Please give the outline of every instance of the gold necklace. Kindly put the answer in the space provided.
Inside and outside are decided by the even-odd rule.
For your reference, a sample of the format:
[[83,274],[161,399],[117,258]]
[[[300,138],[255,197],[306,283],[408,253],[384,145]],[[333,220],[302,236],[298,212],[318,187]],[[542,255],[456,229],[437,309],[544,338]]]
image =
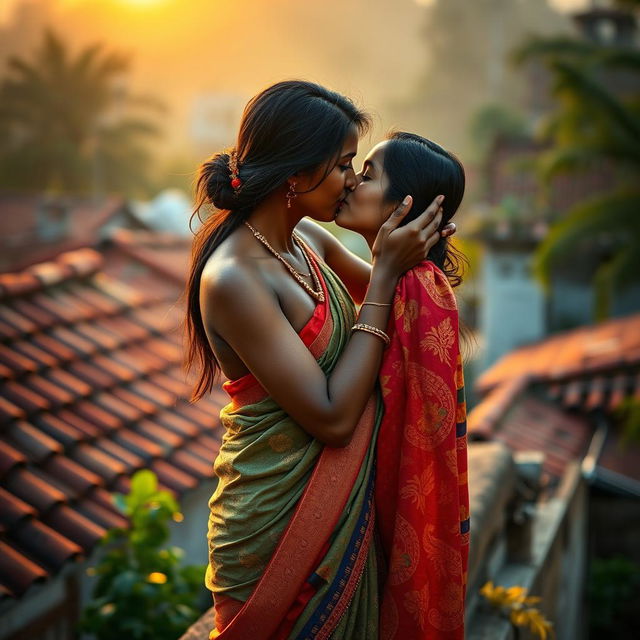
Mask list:
[[309,269],[310,273],[305,275],[311,275],[315,289],[310,286],[303,278],[303,274],[300,273],[273,248],[262,234],[255,229],[248,221],[243,222],[249,229],[257,240],[263,244],[269,252],[273,254],[287,269],[298,283],[315,299],[320,302],[324,302],[325,298],[322,286],[309,257],[303,241],[295,232],[292,235],[294,241],[302,252]]

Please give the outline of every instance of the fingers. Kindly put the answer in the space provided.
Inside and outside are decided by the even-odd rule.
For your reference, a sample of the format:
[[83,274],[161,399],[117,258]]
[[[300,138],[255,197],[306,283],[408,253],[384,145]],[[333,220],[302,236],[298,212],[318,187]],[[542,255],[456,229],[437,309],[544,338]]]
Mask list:
[[440,210],[445,197],[444,195],[438,195],[432,202],[427,209],[418,216],[411,224],[416,224],[421,229],[425,229],[433,220]]
[[413,203],[413,199],[411,195],[407,195],[402,202],[393,212],[386,222],[385,225],[389,227],[390,231],[398,227],[398,226],[410,210]]
[[451,222],[450,222],[442,229],[440,233],[441,237],[449,237],[455,234],[457,230],[455,223]]

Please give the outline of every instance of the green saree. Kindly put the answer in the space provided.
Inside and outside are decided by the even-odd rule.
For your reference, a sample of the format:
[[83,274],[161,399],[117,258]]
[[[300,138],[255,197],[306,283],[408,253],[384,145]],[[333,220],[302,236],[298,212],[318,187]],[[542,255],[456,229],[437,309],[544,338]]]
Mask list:
[[[325,447],[300,428],[268,395],[251,374],[223,385],[232,400],[220,413],[225,433],[214,467],[219,483],[209,503],[209,562],[205,583],[215,597],[216,625],[211,638],[296,638],[378,638],[378,575],[374,536],[374,514],[373,497],[375,468],[374,445],[382,409],[378,396],[369,401],[351,444],[343,449]],[[354,303],[338,278],[319,258],[311,261],[323,284],[326,302],[318,304],[312,317],[299,334],[326,374],[330,374],[347,342],[355,317]]]

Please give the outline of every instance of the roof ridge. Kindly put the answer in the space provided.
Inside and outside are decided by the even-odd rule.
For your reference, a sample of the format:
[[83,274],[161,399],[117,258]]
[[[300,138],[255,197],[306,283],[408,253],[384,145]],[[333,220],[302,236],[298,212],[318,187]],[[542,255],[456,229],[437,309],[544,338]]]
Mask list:
[[103,264],[103,257],[95,250],[89,247],[61,253],[53,260],[37,263],[28,267],[22,271],[5,273],[0,274],[0,300],[30,294],[67,281],[87,277],[100,270]]

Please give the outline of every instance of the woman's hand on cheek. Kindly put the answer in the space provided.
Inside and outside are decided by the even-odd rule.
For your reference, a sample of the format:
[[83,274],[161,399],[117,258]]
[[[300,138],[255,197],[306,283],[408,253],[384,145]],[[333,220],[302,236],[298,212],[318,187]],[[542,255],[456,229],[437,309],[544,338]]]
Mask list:
[[438,230],[442,217],[441,204],[445,196],[438,196],[424,212],[414,220],[402,227],[398,226],[410,210],[413,201],[411,196],[407,196],[401,204],[381,227],[372,248],[374,267],[378,265],[389,272],[390,276],[397,278],[406,271],[423,261],[431,248],[436,243],[440,237]]

